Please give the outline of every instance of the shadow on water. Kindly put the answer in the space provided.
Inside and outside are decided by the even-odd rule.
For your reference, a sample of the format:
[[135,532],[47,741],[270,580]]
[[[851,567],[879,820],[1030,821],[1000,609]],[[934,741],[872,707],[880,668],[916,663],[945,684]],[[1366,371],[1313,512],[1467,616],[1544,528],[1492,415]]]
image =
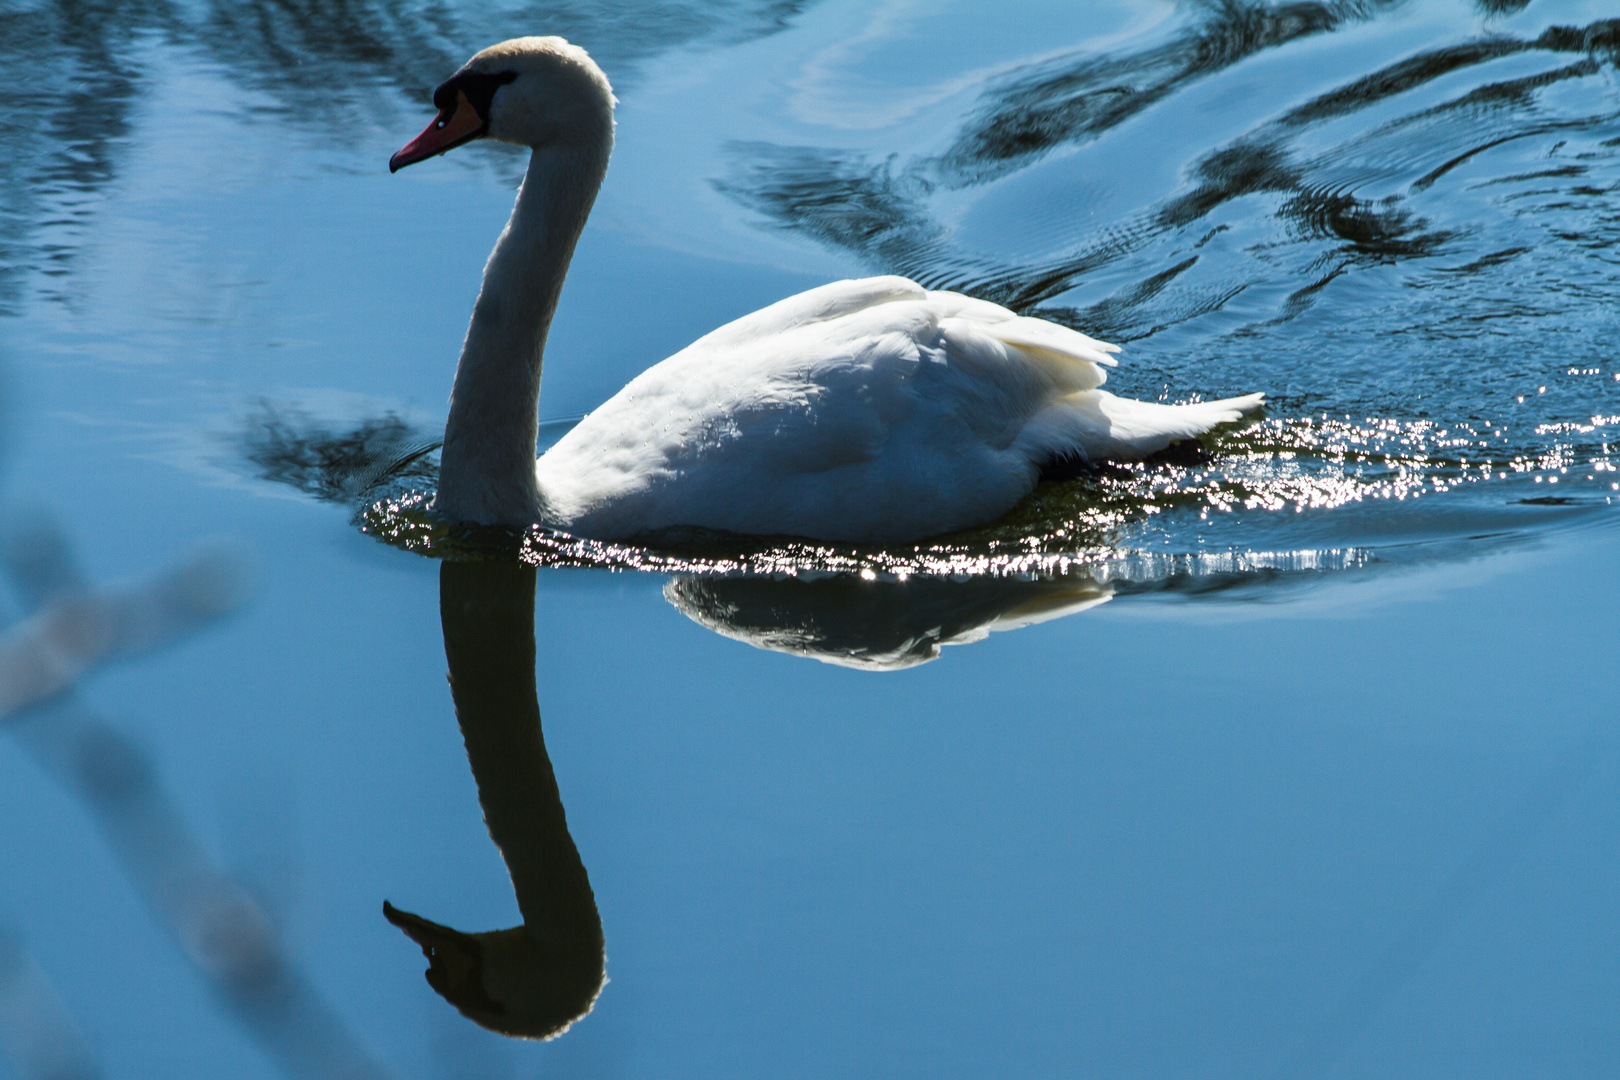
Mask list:
[[385,916],[421,947],[431,963],[425,977],[435,991],[479,1025],[508,1036],[547,1039],[559,1035],[591,1009],[606,980],[603,929],[587,873],[569,831],[556,779],[545,747],[536,692],[534,618],[535,568],[500,562],[446,562],[441,565],[441,617],[455,707],[489,833],[507,865],[524,925],[469,935],[385,904]]
[[810,578],[688,575],[674,578],[664,586],[665,599],[695,622],[724,636],[758,647],[854,668],[880,671],[906,668],[938,659],[940,647],[982,640],[994,631],[1016,629],[1083,611],[1111,599],[1112,589],[1080,572],[1050,579],[917,579],[904,583],[870,580],[850,575]]
[[1329,576],[1349,571],[1387,572],[1419,564],[1482,556],[1525,539],[1522,535],[1502,534],[1376,551],[1356,549],[1162,556],[1134,552],[1051,564],[1023,573],[878,573],[867,568],[836,573],[795,571],[677,574],[664,585],[664,596],[675,608],[706,629],[754,647],[862,670],[887,672],[938,660],[942,647],[980,642],[995,632],[1020,629],[1087,611],[1111,600],[1132,598],[1236,604],[1283,601],[1301,596]]

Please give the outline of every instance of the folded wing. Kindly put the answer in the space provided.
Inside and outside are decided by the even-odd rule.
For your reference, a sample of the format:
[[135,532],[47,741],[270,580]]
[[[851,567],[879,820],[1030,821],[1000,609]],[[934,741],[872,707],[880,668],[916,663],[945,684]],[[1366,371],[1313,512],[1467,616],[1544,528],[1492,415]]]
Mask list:
[[1035,486],[1043,463],[1054,457],[1141,457],[1257,406],[1259,397],[1181,407],[1126,401],[1100,390],[1118,348],[1063,326],[950,292],[930,292],[901,277],[838,282],[799,294],[725,325],[635,379],[559,442],[537,465],[552,517],[569,530],[607,539],[676,526],[855,540],[909,539],[958,529],[1000,517]]

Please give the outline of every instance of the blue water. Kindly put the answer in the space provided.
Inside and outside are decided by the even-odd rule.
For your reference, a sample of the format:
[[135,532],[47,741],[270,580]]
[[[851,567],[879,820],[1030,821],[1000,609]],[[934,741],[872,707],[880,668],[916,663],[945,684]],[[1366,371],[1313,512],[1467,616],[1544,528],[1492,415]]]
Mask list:
[[[1620,367],[1620,29],[1603,3],[982,4],[508,4],[22,3],[0,7],[0,62],[14,97],[0,122],[0,431],[14,658],[63,597],[154,580],[203,545],[202,576],[139,586],[105,654],[0,725],[0,1045],[20,1078],[64,1046],[75,1076],[314,1075],[426,1076],[1604,1076],[1620,1065],[1616,756]],[[1046,485],[1001,524],[887,550],[702,536],[617,547],[550,535],[455,537],[425,513],[448,385],[484,258],[509,209],[522,157],[481,145],[389,177],[386,158],[426,122],[428,90],[483,44],[528,32],[560,32],[593,51],[620,94],[618,148],[552,330],[541,410],[552,437],[643,368],[723,321],[828,278],[891,270],[1068,322],[1126,346],[1111,390],[1171,402],[1264,389],[1267,412],[1180,459]],[[382,917],[382,901],[469,932],[521,923],[507,855],[563,820],[590,890],[569,941],[602,933],[608,980],[589,1013],[551,1042],[511,1041],[466,1020],[425,982],[423,953]],[[468,666],[456,689],[517,704],[490,714],[450,698],[441,603],[468,605],[523,662]],[[536,700],[561,802],[546,802],[536,766],[497,776],[505,721]],[[513,612],[453,575],[473,556],[512,578]],[[534,581],[534,697],[524,677],[529,577]],[[574,880],[554,846],[539,878]]]

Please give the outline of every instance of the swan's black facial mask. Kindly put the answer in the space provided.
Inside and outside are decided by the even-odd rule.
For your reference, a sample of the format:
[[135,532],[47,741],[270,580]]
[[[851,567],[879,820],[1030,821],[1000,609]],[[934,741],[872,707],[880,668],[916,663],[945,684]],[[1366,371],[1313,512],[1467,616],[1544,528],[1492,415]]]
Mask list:
[[434,121],[420,134],[390,159],[390,172],[445,152],[488,133],[490,109],[496,90],[517,78],[517,73],[509,71],[491,74],[464,70],[437,87],[432,98],[439,111]]

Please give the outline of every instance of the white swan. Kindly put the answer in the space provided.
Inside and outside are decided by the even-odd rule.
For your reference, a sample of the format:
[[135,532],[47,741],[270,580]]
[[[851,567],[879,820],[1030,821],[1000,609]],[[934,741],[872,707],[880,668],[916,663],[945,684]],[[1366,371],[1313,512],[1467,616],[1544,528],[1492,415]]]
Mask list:
[[1028,494],[1053,460],[1139,459],[1259,407],[1263,394],[1174,407],[1121,399],[1100,389],[1117,348],[1056,324],[894,276],[837,282],[793,296],[719,328],[639,376],[534,461],[543,346],[571,256],[607,167],[613,139],[613,95],[607,79],[583,50],[557,37],[525,37],[485,48],[435,91],[436,120],[389,161],[393,171],[483,136],[532,147],[532,157],[510,220],[490,256],[457,369],[442,456],[437,508],[451,517],[489,524],[543,524],[588,537],[613,540],[676,526],[842,540],[909,541],[994,520]]

